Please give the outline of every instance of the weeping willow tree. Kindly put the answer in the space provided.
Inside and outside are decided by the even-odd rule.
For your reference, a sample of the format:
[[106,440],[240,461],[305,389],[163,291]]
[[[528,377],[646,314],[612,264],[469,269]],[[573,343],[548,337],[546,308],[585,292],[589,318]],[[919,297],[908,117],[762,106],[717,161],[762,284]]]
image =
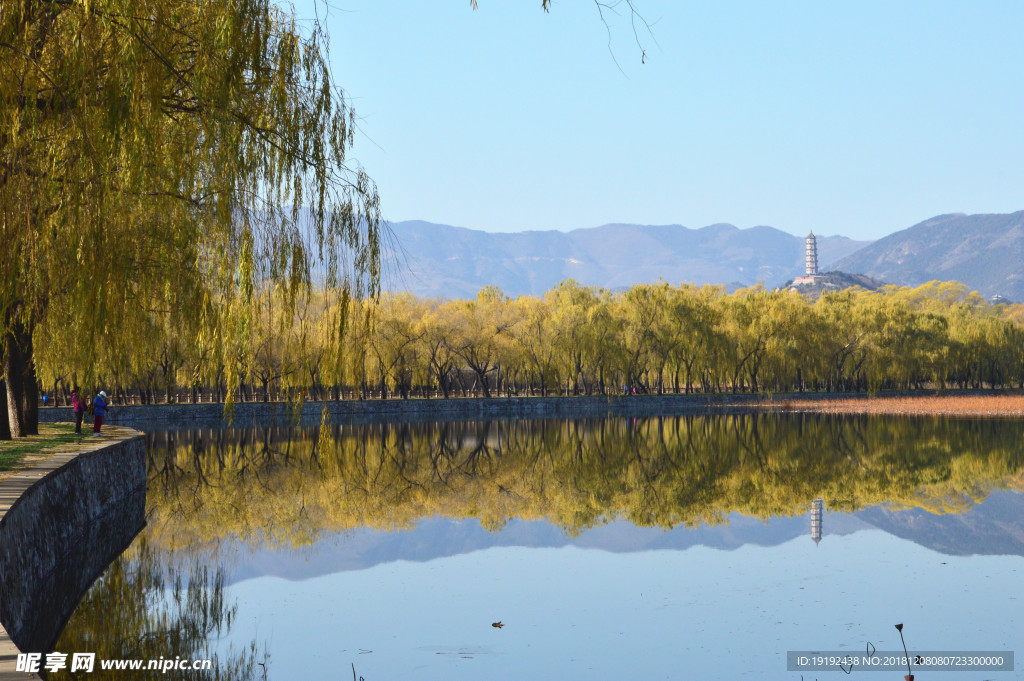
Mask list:
[[379,201],[374,183],[345,156],[353,141],[354,117],[329,69],[327,34],[318,23],[300,28],[294,17],[266,0],[3,0],[0,6],[0,297],[0,346],[11,430],[16,437],[37,432],[35,357],[41,353],[61,357],[87,390],[96,377],[93,366],[127,366],[132,352],[161,328],[173,328],[211,358],[251,354],[245,339],[259,291],[276,287],[292,306],[315,286],[330,298],[334,333],[341,337],[349,299],[376,294],[379,268]]

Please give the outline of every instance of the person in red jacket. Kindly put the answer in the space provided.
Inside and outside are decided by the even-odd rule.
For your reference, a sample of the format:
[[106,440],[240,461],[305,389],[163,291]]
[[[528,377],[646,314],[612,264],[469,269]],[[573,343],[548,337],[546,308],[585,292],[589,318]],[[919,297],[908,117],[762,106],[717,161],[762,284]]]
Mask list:
[[85,400],[84,402],[78,394],[78,388],[76,387],[72,390],[71,398],[75,419],[75,434],[81,434],[82,432],[81,428],[86,408]]

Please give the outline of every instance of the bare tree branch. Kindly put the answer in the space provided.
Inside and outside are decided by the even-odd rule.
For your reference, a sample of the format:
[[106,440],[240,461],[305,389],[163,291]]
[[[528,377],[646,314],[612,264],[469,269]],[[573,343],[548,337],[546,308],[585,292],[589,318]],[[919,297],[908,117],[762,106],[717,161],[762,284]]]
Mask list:
[[[613,60],[621,72],[622,70],[611,47],[612,37],[611,28],[605,15],[605,11],[620,15],[619,7],[624,4],[629,11],[631,27],[635,41],[641,53],[641,64],[646,63],[647,52],[640,38],[641,32],[646,32],[649,37],[657,44],[650,24],[638,10],[635,5],[633,0],[594,0],[599,16],[607,31],[608,37],[608,48]],[[542,9],[546,12],[550,12],[552,0],[542,0]],[[470,0],[471,9],[478,9],[478,0]]]

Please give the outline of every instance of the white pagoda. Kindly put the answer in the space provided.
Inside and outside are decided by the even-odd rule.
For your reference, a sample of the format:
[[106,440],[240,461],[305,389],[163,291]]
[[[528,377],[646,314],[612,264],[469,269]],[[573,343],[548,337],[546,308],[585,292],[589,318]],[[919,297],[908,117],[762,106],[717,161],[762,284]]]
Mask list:
[[812,230],[805,240],[805,275],[794,279],[793,285],[814,284],[821,276],[818,267],[818,257],[816,237]]

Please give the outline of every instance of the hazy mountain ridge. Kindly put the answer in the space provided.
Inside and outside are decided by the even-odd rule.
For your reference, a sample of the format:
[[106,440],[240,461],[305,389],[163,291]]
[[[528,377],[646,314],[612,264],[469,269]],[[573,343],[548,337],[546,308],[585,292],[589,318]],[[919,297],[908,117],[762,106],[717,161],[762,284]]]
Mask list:
[[[671,283],[724,284],[729,290],[762,282],[771,289],[804,272],[804,239],[768,226],[740,229],[730,224],[716,224],[694,230],[678,225],[612,224],[567,232],[549,231],[495,233],[418,221],[393,223],[396,247],[384,254],[390,265],[383,287],[388,291],[407,290],[425,297],[473,297],[481,287],[494,284],[510,295],[539,295],[568,278],[614,290],[663,279]],[[840,236],[818,236],[819,270],[864,275],[891,284],[914,287],[933,280],[958,280],[988,297],[998,294],[1016,302],[1024,299],[1024,211],[1009,214],[939,215],[871,243]]]
[[964,283],[987,297],[998,294],[1015,301],[1024,300],[1024,210],[1009,214],[956,214],[940,215],[885,237],[834,263],[834,269],[866,275],[899,285],[917,286],[933,280],[956,280]]
[[[584,284],[614,289],[662,278],[671,283],[754,285],[760,281],[773,287],[803,272],[804,239],[770,227],[739,228],[724,223],[693,230],[676,224],[659,226],[612,224],[567,232],[541,231],[494,233],[417,221],[392,223],[398,247],[387,254],[392,264],[383,287],[394,291],[407,290],[425,297],[473,297],[481,287],[494,284],[510,295],[539,295],[570,277]],[[824,267],[869,243],[838,236],[818,237],[820,262]]]
[[921,509],[895,510],[880,506],[856,512],[858,517],[868,523],[891,534],[914,542],[947,555],[1024,555],[1024,496],[1018,492],[999,490],[992,492],[982,503],[961,514],[951,513],[940,514],[930,513]]

